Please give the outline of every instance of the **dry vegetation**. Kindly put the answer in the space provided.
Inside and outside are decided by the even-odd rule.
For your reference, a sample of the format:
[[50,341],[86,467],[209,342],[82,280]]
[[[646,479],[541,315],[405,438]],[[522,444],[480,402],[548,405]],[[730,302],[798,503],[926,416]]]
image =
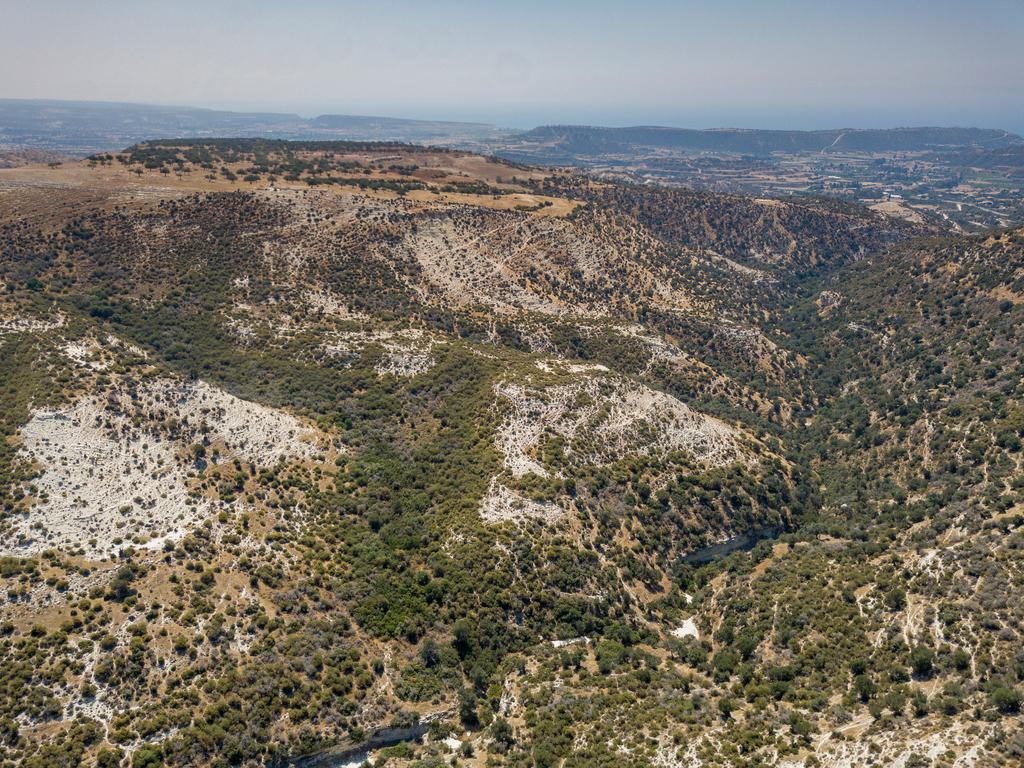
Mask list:
[[832,765],[979,766],[1011,764],[1024,754],[1021,724],[1024,518],[1022,360],[1024,232],[1011,230],[973,238],[908,240],[920,230],[851,206],[801,205],[606,184],[458,153],[392,145],[201,141],[158,142],[72,164],[0,170],[0,766],[277,765],[324,748],[358,747],[387,726],[422,738],[374,748],[375,765],[527,767]]

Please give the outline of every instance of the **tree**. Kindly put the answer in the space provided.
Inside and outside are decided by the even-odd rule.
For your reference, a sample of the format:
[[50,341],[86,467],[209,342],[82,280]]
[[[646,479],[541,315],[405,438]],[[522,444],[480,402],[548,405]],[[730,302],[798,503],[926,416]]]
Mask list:
[[905,592],[899,588],[894,588],[885,595],[884,602],[887,608],[891,611],[899,611],[906,607],[907,601]]
[[13,745],[17,743],[19,736],[19,728],[17,722],[13,719],[8,717],[4,717],[0,719],[0,744],[7,743],[5,744]]
[[129,566],[122,566],[116,573],[114,577],[109,584],[107,598],[116,602],[121,602],[135,594],[135,590],[130,586],[135,577],[135,571]]
[[989,696],[990,702],[999,712],[1009,715],[1014,714],[1020,711],[1022,703],[1022,696],[1017,690],[1004,686],[1000,686],[991,691]]
[[855,677],[853,683],[856,690],[862,702],[867,702],[875,693],[877,689],[871,678],[866,674],[860,674]]
[[923,717],[927,715],[929,711],[929,706],[927,697],[920,691],[915,690],[911,697],[911,701],[915,717]]
[[96,762],[96,768],[118,768],[124,756],[123,751],[119,748],[104,748],[99,751]]
[[884,706],[890,710],[893,714],[898,716],[902,714],[906,706],[907,698],[905,693],[901,690],[892,690],[885,694],[883,701]]
[[422,662],[425,667],[431,668],[437,665],[440,660],[440,651],[435,641],[428,637],[423,643],[420,650],[420,657]]
[[491,727],[491,734],[495,751],[502,754],[508,751],[514,742],[513,732],[511,727],[507,720],[503,717],[499,716],[494,721]]
[[472,625],[467,619],[459,619],[453,627],[453,633],[454,637],[453,644],[461,659],[464,659],[469,654],[472,634]]
[[928,646],[917,646],[912,651],[910,655],[910,663],[913,670],[914,674],[920,677],[929,677],[933,671],[934,653]]
[[718,709],[724,719],[729,719],[732,713],[736,708],[735,702],[731,699],[727,697],[724,697],[718,700]]
[[479,716],[477,710],[477,697],[474,691],[468,688],[462,688],[459,694],[459,705],[458,709],[461,722],[468,728],[472,729],[479,725]]
[[135,752],[132,759],[132,768],[156,768],[163,765],[163,757],[160,748],[156,746],[145,744],[140,747]]

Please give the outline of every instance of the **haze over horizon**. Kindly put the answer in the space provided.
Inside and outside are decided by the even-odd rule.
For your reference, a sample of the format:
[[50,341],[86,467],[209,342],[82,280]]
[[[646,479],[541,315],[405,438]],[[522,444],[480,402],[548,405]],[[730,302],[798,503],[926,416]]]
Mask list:
[[799,129],[923,125],[985,126],[1024,133],[1024,51],[1018,43],[1024,28],[1024,4],[1011,0],[985,0],[976,4],[904,2],[895,7],[877,0],[856,4],[796,0],[768,8],[746,0],[731,0],[709,8],[687,3],[562,2],[554,8],[529,0],[507,7],[447,0],[427,6],[399,0],[365,5],[311,0],[289,5],[275,2],[201,4],[187,0],[169,12],[116,0],[86,3],[0,1],[6,24],[0,35],[0,97],[96,100],[281,112],[363,114],[424,119],[479,121],[517,129],[552,123]]

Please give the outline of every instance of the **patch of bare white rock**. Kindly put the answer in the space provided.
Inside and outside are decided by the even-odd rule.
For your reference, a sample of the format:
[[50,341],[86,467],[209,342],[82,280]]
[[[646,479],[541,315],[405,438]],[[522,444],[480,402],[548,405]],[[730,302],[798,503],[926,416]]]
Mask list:
[[361,330],[337,334],[335,340],[325,346],[324,350],[328,355],[337,356],[358,353],[371,346],[380,346],[382,353],[374,368],[378,376],[391,375],[398,377],[411,377],[428,370],[437,363],[432,351],[440,343],[438,339],[421,329],[407,328],[395,330],[384,329],[368,330]]
[[263,297],[258,299],[251,296],[249,277],[243,277],[234,279],[233,286],[239,294],[230,309],[222,311],[224,325],[243,344],[255,343],[261,334],[272,340],[286,339],[314,328],[325,321],[369,322],[369,316],[353,310],[336,295],[326,289],[305,289],[297,292],[281,290],[289,298]]
[[555,522],[564,516],[564,510],[557,504],[547,501],[536,501],[528,498],[504,485],[496,477],[491,479],[488,491],[481,504],[480,515],[485,522],[498,523],[508,520],[530,519],[551,522]]
[[[845,740],[835,740],[830,732],[816,739],[814,754],[822,768],[855,768],[868,765],[888,766],[899,768],[922,764],[933,765],[941,758],[954,755],[946,764],[958,768],[970,768],[983,765],[997,765],[984,747],[993,730],[990,724],[967,724],[958,722],[946,727],[936,727],[932,722],[929,728],[915,723],[913,728],[903,727],[879,734],[860,734],[851,738],[847,730],[854,732],[870,724],[871,716],[865,716],[861,722],[856,720],[836,730],[847,735]],[[779,762],[780,768],[800,768],[806,764],[804,760]]]
[[[131,387],[114,387],[57,410],[38,409],[20,431],[22,455],[41,470],[34,482],[36,501],[27,514],[14,518],[13,531],[0,544],[2,554],[33,554],[49,548],[82,549],[91,557],[108,556],[135,542],[151,548],[179,539],[210,513],[215,502],[189,493],[189,473],[195,471],[197,459],[187,449],[200,441],[218,450],[221,460],[236,458],[265,467],[283,460],[315,459],[321,452],[319,435],[309,426],[288,413],[238,398],[202,381],[187,382],[168,378],[155,378]],[[68,349],[69,356],[77,357],[81,349]]]
[[566,458],[572,465],[604,465],[631,455],[646,454],[662,455],[679,451],[708,466],[723,466],[742,458],[737,431],[719,420],[693,410],[674,397],[612,373],[603,366],[541,362],[540,370],[551,371],[553,364],[569,375],[566,381],[538,386],[506,381],[496,386],[496,392],[511,410],[498,433],[497,444],[504,456],[505,466],[517,477],[532,472],[545,478],[551,474],[535,457],[543,438],[558,437],[564,441]]
[[0,315],[0,337],[10,334],[23,333],[40,333],[63,327],[66,320],[63,313],[57,312],[46,318],[31,317],[22,315]]
[[[536,364],[542,376],[502,381],[494,387],[499,402],[508,412],[496,435],[496,446],[503,456],[505,471],[517,478],[532,473],[542,477],[563,477],[561,470],[545,466],[539,455],[545,440],[559,439],[565,466],[606,465],[635,454],[662,457],[679,451],[707,467],[719,467],[745,459],[738,431],[723,422],[694,410],[674,397],[618,375],[599,365],[574,364],[557,360],[542,360]],[[480,508],[483,519],[492,522],[527,518],[556,519],[563,511],[556,505],[528,500],[494,478]]]

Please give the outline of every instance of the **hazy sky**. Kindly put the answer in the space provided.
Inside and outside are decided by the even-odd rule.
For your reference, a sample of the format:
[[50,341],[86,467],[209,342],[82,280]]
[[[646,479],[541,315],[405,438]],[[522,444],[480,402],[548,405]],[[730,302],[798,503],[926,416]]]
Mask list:
[[697,127],[729,125],[796,128],[928,124],[985,125],[1024,131],[1024,0],[718,0],[706,2],[531,0],[476,1],[176,0],[0,0],[0,97],[87,99],[289,111],[310,115],[324,112],[480,120],[518,127],[541,123],[664,124]]

